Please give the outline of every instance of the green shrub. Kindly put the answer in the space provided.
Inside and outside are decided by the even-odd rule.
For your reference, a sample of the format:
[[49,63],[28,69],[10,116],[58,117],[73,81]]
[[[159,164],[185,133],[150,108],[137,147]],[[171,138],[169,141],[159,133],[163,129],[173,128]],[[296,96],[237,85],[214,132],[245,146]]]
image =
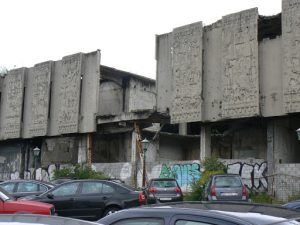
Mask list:
[[289,195],[288,198],[288,203],[290,201],[299,200],[300,198],[300,194],[295,194],[297,195]]
[[108,177],[102,172],[98,172],[94,170],[89,166],[87,165],[81,166],[78,164],[76,164],[76,165],[70,168],[66,168],[58,169],[54,170],[54,178],[56,179],[64,177],[68,177],[74,179],[106,179],[110,178]]
[[216,158],[212,157],[213,158],[206,158],[202,163],[205,169],[205,170],[201,175],[200,179],[192,181],[191,187],[192,191],[186,195],[186,200],[192,201],[196,201],[203,200],[204,192],[204,186],[210,175],[217,174],[222,174],[226,173],[227,169],[225,165]]
[[266,192],[250,192],[249,195],[249,200],[250,198],[253,203],[271,204],[273,203],[273,199],[272,196],[271,196]]

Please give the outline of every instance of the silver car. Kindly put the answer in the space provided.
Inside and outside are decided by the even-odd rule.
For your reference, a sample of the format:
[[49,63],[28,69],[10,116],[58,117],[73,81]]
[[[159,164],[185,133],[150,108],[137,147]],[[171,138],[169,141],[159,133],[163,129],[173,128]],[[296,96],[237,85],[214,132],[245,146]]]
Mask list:
[[205,185],[204,192],[204,199],[208,201],[248,201],[248,192],[246,186],[244,185],[240,176],[235,174],[219,174],[215,175],[211,175]]

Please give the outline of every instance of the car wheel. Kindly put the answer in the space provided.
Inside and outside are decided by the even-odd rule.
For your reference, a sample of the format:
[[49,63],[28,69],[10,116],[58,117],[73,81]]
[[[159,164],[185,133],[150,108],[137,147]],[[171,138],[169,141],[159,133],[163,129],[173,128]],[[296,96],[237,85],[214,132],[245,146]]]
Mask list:
[[104,211],[103,216],[104,217],[108,215],[112,214],[120,210],[120,208],[116,207],[110,207],[108,208]]

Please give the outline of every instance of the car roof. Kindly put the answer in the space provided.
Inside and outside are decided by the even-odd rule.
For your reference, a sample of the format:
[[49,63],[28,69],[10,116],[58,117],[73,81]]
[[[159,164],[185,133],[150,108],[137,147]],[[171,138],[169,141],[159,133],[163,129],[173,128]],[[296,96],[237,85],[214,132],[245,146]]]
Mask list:
[[176,179],[174,178],[153,178],[149,180],[149,182],[152,181],[157,181],[164,180],[162,181],[168,180],[166,181],[171,181],[175,180],[176,182]]
[[40,224],[47,225],[76,225],[95,225],[98,223],[86,221],[71,218],[56,216],[41,215],[33,214],[0,214],[0,225],[9,225],[10,223],[15,224],[20,224],[18,223],[26,225],[37,224],[42,225]]
[[260,212],[233,212],[227,211],[227,212],[215,210],[200,209],[190,208],[174,208],[170,206],[154,206],[156,207],[133,208],[122,210],[111,215],[103,218],[98,221],[98,223],[106,224],[107,222],[112,221],[113,217],[116,219],[132,218],[139,217],[154,217],[158,218],[159,217],[166,218],[166,217],[170,218],[176,215],[176,216],[180,215],[193,216],[209,217],[222,220],[229,221],[240,224],[266,224],[272,222],[277,222],[282,221],[287,219],[276,216],[265,215]]

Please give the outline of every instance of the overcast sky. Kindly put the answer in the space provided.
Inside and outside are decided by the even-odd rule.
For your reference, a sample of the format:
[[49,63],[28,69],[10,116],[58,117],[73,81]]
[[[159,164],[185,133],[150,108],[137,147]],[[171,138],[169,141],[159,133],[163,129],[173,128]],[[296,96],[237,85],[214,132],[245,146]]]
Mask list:
[[273,15],[281,12],[281,0],[104,0],[0,0],[0,23],[1,27],[0,46],[0,66],[4,66],[10,69],[16,67],[32,67],[34,64],[49,60],[59,60],[64,56],[80,52],[85,53],[101,49],[101,64],[141,75],[155,79],[156,68],[155,53],[155,35],[170,32],[173,28],[195,22],[202,21],[204,25],[208,25],[222,18],[222,16],[258,6],[259,15]]

